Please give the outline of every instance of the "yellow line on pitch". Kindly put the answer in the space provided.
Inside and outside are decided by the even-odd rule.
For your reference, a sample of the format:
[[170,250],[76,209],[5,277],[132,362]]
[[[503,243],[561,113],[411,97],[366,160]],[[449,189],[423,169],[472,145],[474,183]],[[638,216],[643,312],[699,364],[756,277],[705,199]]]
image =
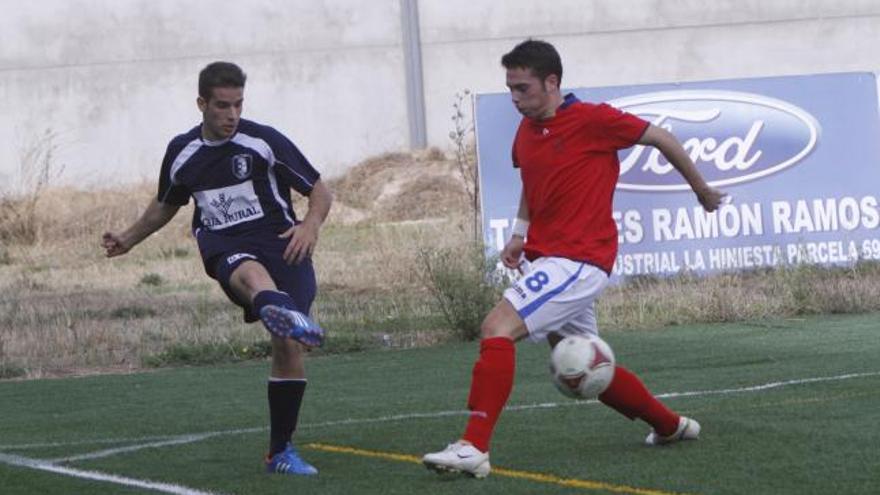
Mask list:
[[[640,488],[594,481],[559,477],[554,475],[493,467],[491,473],[496,476],[502,476],[567,487],[637,495],[681,495],[680,493]],[[422,463],[420,458],[412,455],[368,450],[320,443],[311,443],[303,446],[307,448],[326,452],[347,454],[365,457],[376,458],[418,464]]]

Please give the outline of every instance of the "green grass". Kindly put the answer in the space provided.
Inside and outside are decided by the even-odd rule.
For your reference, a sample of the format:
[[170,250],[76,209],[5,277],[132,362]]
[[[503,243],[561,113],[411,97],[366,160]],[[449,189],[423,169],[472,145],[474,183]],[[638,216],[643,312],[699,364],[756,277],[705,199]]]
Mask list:
[[[880,326],[877,313],[704,326],[673,327],[654,331],[606,333],[620,363],[637,372],[655,393],[702,392],[664,399],[670,407],[701,420],[705,431],[699,441],[656,449],[642,445],[648,426],[627,420],[601,405],[564,400],[548,382],[545,345],[519,345],[517,380],[509,405],[551,404],[504,412],[493,443],[492,463],[497,468],[639,488],[657,493],[718,494],[872,494],[880,484],[880,430],[875,426],[880,399]],[[228,494],[344,494],[479,493],[484,494],[609,493],[493,474],[486,480],[438,477],[411,462],[316,450],[308,445],[318,443],[415,456],[443,447],[461,432],[466,416],[431,414],[464,409],[476,343],[405,350],[382,350],[316,357],[309,362],[310,381],[297,438],[305,456],[322,471],[317,480],[263,475],[260,458],[266,446],[265,362],[202,368],[165,369],[148,373],[63,379],[0,382],[0,453],[47,460],[153,441],[157,438],[215,431],[216,436],[189,443],[144,449],[65,464],[72,468],[181,485],[191,489]],[[48,493],[156,493],[151,491],[11,466],[0,458],[0,486],[3,494]],[[853,374],[866,375],[785,385],[758,390],[735,390],[776,382]]]

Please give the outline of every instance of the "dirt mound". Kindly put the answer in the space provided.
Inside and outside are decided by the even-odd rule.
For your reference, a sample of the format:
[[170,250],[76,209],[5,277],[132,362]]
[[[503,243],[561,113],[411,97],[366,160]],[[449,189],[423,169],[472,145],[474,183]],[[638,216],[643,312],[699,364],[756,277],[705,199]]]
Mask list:
[[[325,179],[335,198],[330,215],[330,222],[343,224],[408,221],[450,217],[471,211],[471,200],[456,161],[435,148],[420,151],[389,153],[369,158],[348,170],[343,176]],[[120,229],[134,221],[141,213],[155,193],[156,183],[144,182],[102,190],[84,190],[68,187],[54,187],[44,190],[32,200],[5,197],[0,190],[0,258],[3,252],[2,245],[8,242],[73,242],[86,238],[92,243],[107,229]],[[174,221],[173,229],[182,235],[188,236],[190,212],[181,212]],[[307,199],[294,193],[295,211],[303,215],[307,210]]]
[[434,147],[427,150],[404,153],[389,153],[370,158],[349,169],[344,176],[327,180],[328,187],[333,191],[335,200],[331,215],[333,222],[354,223],[368,221],[400,221],[444,217],[469,211],[470,200],[456,162]]

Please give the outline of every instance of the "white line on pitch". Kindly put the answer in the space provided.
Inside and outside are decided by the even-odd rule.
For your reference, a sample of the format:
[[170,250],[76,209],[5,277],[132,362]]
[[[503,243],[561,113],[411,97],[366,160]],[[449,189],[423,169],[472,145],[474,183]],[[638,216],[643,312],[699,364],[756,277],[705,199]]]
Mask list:
[[253,428],[249,428],[225,430],[179,435],[171,435],[113,438],[82,440],[66,442],[47,442],[11,445],[0,445],[0,451],[24,450],[33,449],[40,449],[86,445],[115,444],[123,444],[141,442],[176,442],[180,439],[195,436],[217,436],[256,433],[267,431],[269,427],[257,427]]
[[156,448],[174,445],[179,445],[197,442],[210,438],[218,436],[232,434],[229,432],[208,432],[210,433],[184,435],[160,441],[131,445],[115,448],[107,449],[95,452],[47,460],[52,463],[64,463],[108,457],[123,453],[137,451],[152,448]]
[[40,470],[82,479],[86,479],[145,489],[177,495],[220,495],[215,492],[202,491],[175,484],[142,480],[94,471],[83,470],[62,466],[55,465],[47,461],[0,453],[0,463]]
[[[167,445],[172,445],[190,443],[217,436],[245,434],[265,431],[267,427],[226,430],[222,430],[175,436],[150,437],[121,439],[99,439],[91,442],[87,441],[10,445],[0,445],[0,451],[16,450],[102,443],[149,442],[144,444],[107,450],[76,456],[78,459],[100,457],[104,457],[103,452],[128,452]],[[772,382],[759,385],[725,389],[663,393],[655,396],[664,399],[758,392],[787,386],[880,376],[879,372],[854,373],[832,376],[818,377]],[[417,419],[429,419],[452,416],[468,416],[470,412],[465,410],[441,411],[401,414],[367,418],[351,418],[323,422],[300,424],[299,429],[390,422]],[[596,404],[597,400],[587,400],[513,405],[506,407],[504,411],[518,411],[589,405]]]
[[[876,376],[880,376],[880,372],[864,372],[825,377],[819,377],[781,381],[752,386],[725,389],[662,393],[654,396],[662,399],[718,395],[726,395],[740,393],[758,392],[792,385],[845,380],[855,378],[860,378]],[[574,405],[596,404],[599,400],[585,400],[559,403],[558,402],[531,404],[516,406],[510,406],[504,409],[511,411],[562,407]]]

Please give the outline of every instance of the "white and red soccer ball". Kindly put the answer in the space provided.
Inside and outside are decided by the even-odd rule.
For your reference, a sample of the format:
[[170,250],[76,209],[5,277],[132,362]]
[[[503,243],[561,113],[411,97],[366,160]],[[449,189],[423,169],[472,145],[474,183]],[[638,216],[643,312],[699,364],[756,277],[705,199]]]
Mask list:
[[550,370],[553,383],[559,391],[568,397],[578,399],[593,399],[606,390],[614,376],[615,358],[612,350],[606,342],[597,336],[567,336],[557,344],[551,353]]

